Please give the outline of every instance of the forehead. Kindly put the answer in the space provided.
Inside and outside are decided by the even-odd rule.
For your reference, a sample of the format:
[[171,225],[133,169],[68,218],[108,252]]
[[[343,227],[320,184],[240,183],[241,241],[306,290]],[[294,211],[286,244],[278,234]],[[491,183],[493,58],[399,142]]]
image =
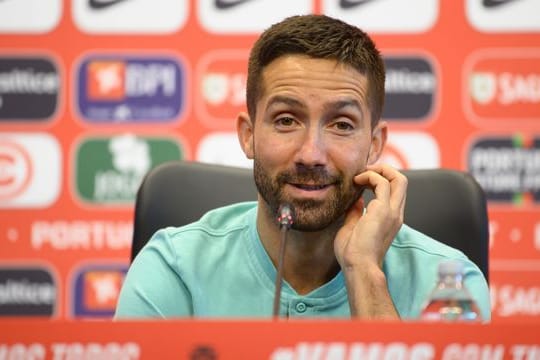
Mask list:
[[263,69],[262,76],[262,95],[260,100],[281,92],[291,92],[302,91],[315,92],[318,96],[329,97],[353,97],[363,104],[367,104],[368,81],[366,76],[362,74],[351,66],[339,62],[335,60],[313,58],[302,55],[286,55],[278,58],[269,64]]

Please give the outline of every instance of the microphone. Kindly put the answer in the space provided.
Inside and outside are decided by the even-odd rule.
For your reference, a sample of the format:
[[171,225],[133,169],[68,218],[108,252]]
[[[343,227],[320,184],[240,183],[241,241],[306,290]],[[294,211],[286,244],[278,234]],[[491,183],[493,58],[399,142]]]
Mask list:
[[278,210],[278,215],[277,220],[280,226],[281,234],[281,239],[278,260],[277,273],[276,275],[275,290],[273,308],[273,317],[275,318],[279,317],[279,311],[281,294],[281,290],[283,278],[283,268],[285,249],[287,231],[289,230],[292,225],[294,221],[294,214],[293,209],[290,205],[286,204],[281,204]]

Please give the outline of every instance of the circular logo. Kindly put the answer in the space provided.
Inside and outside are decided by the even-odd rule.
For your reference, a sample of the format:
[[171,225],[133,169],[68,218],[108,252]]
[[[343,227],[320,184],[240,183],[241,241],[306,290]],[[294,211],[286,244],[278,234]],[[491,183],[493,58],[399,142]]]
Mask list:
[[18,144],[4,140],[0,140],[0,200],[6,200],[17,196],[26,189],[32,176],[32,170],[30,156],[24,148]]

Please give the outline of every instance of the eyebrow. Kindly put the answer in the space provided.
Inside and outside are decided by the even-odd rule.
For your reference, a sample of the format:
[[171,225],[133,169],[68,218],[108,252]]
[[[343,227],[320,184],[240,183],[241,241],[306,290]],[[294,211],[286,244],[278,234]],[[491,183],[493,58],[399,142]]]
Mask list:
[[286,96],[281,95],[277,95],[272,97],[269,101],[267,105],[267,109],[275,105],[280,104],[284,104],[292,107],[301,108],[307,108],[307,107],[302,101]]
[[364,114],[362,112],[362,105],[355,99],[344,99],[346,100],[341,100],[327,104],[324,105],[324,109],[327,111],[338,111],[342,109],[347,107],[351,107],[357,110],[360,114]]

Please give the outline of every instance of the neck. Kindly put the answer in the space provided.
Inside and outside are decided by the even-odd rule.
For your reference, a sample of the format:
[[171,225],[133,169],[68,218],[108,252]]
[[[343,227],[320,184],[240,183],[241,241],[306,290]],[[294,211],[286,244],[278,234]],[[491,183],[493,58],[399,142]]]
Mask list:
[[[333,242],[337,231],[336,226],[331,226],[320,231],[314,232],[303,232],[292,229],[288,231],[283,268],[283,277],[294,289],[299,294],[306,294],[328,282],[339,272],[340,268],[334,254]],[[264,200],[259,199],[259,204],[257,218],[257,229],[262,243],[274,265],[277,269],[280,243],[282,235],[278,223],[268,209]]]

